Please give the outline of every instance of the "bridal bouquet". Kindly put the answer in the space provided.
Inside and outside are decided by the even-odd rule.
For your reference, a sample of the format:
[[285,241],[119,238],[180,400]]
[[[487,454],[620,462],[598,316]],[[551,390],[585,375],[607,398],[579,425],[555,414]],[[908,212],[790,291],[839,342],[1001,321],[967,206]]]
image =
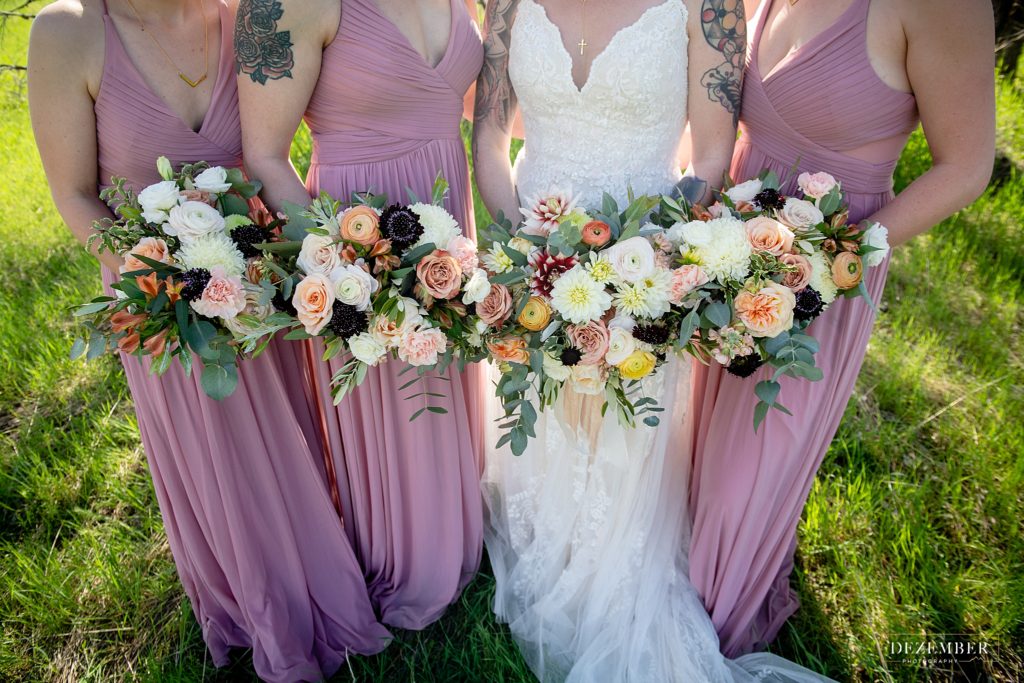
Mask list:
[[674,206],[666,206],[662,219],[674,221],[665,235],[678,250],[680,261],[697,270],[700,283],[680,303],[691,311],[683,320],[680,337],[690,339],[685,349],[705,362],[714,360],[739,377],[749,377],[765,364],[774,368],[771,376],[756,384],[755,430],[772,408],[789,413],[777,400],[781,387],[777,380],[783,375],[817,381],[823,376],[813,362],[819,343],[805,331],[808,325],[840,296],[862,296],[871,301],[863,281],[865,268],[878,266],[888,253],[887,230],[883,225],[849,225],[840,183],[827,173],[803,174],[798,177],[799,197],[786,197],[779,193],[780,181],[774,174],[766,171],[757,178],[727,189],[710,209],[693,206],[688,217]]
[[[311,221],[287,279],[295,282],[291,301],[296,329],[286,336],[291,339],[319,337],[325,341],[325,361],[346,351],[351,355],[332,378],[332,392],[336,404],[365,379],[368,369],[395,357],[408,365],[417,375],[402,387],[403,391],[431,371],[443,372],[455,361],[462,370],[467,363],[481,359],[479,331],[471,308],[489,292],[491,286],[485,271],[478,267],[476,243],[464,236],[456,220],[441,206],[448,184],[440,177],[435,184],[432,203],[391,204],[384,195],[354,194],[348,207],[324,194],[313,203],[305,217]],[[430,405],[414,414],[413,419],[426,410],[436,413],[446,412],[443,407]],[[406,398],[438,395],[424,391]]]
[[176,357],[189,374],[198,358],[202,361],[201,383],[206,393],[217,400],[231,395],[237,384],[237,363],[243,354],[257,355],[267,346],[273,333],[287,325],[291,317],[274,309],[284,304],[273,270],[273,258],[263,249],[278,238],[282,223],[260,209],[251,209],[248,200],[256,196],[260,185],[245,179],[240,170],[211,167],[202,162],[185,166],[176,174],[165,157],[157,163],[163,180],[136,194],[121,177],[117,179],[100,197],[115,207],[117,218],[96,222],[90,244],[98,242],[98,250],[119,254],[124,260],[119,280],[111,285],[116,296],[101,296],[75,309],[87,333],[75,342],[71,356],[93,358],[111,350],[151,357],[150,372],[163,375]]

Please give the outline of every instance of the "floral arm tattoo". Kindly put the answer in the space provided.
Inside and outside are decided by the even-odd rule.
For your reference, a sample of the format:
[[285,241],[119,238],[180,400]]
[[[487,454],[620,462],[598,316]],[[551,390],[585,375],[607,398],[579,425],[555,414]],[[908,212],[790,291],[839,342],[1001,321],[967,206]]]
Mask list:
[[274,0],[240,0],[234,31],[236,74],[248,74],[253,82],[264,85],[270,80],[292,77],[291,69],[295,66],[290,31],[277,31],[277,23],[284,14],[281,2]]
[[515,104],[515,96],[508,78],[509,50],[511,37],[511,29],[519,0],[489,0],[486,8],[484,45],[485,51],[485,59],[478,81],[476,94],[475,115],[478,119],[494,117],[500,127],[507,128],[511,123],[511,117]]
[[746,47],[746,24],[743,0],[703,0],[701,21],[704,37],[715,50],[721,53],[724,59],[723,63],[705,72],[701,81],[702,85],[707,88],[709,99],[718,102],[733,115],[734,126],[738,123],[741,100],[741,89]]

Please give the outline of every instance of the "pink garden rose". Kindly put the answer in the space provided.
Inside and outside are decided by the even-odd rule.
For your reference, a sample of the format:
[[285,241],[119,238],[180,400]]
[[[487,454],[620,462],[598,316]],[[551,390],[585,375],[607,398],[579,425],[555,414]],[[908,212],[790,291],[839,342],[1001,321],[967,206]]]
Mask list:
[[235,317],[246,307],[247,300],[240,276],[228,276],[222,267],[214,267],[211,271],[211,277],[200,298],[191,302],[191,306],[201,315],[211,318],[220,317],[226,319],[231,319]]
[[688,264],[680,267],[672,271],[672,282],[670,290],[670,302],[674,305],[679,305],[688,294],[698,287],[708,283],[711,280],[699,265]]
[[765,252],[778,256],[791,251],[795,237],[792,230],[778,221],[766,216],[758,216],[746,222],[746,229],[748,238],[755,251]]
[[163,239],[155,237],[145,237],[125,256],[123,265],[121,269],[121,273],[150,269],[150,267],[134,256],[139,255],[163,263],[170,263],[169,247]]
[[454,298],[460,291],[463,273],[460,263],[448,252],[443,250],[436,250],[424,257],[416,266],[417,279],[423,286],[429,295],[436,299],[446,300]]
[[798,184],[800,188],[805,195],[817,200],[822,198],[829,194],[838,183],[832,175],[822,172],[812,174],[804,172],[798,176]]
[[471,273],[478,267],[479,263],[477,252],[477,244],[471,239],[464,235],[456,235],[449,240],[447,250],[458,262],[464,273]]
[[335,298],[333,283],[325,275],[313,274],[305,277],[295,288],[292,303],[296,309],[298,319],[304,326],[307,333],[311,335],[319,334],[332,317]]
[[446,345],[446,337],[440,329],[434,328],[414,328],[406,333],[400,340],[398,347],[399,359],[414,366],[423,366],[436,364],[438,360],[438,355],[444,352]]
[[789,197],[782,208],[778,213],[778,220],[793,230],[801,230],[811,228],[823,222],[824,217],[821,211],[813,204],[805,200]]
[[782,284],[789,288],[795,292],[799,292],[806,288],[810,280],[813,270],[811,263],[805,256],[797,254],[783,254],[779,259],[787,265],[796,267],[798,271],[785,273]]
[[572,345],[582,353],[579,363],[585,365],[595,365],[601,362],[608,350],[610,335],[607,327],[603,321],[598,320],[582,324],[571,324],[566,327],[566,332]]
[[501,284],[492,284],[491,290],[484,300],[476,305],[476,313],[486,325],[500,327],[508,318],[512,311],[512,302],[511,295],[507,287]]

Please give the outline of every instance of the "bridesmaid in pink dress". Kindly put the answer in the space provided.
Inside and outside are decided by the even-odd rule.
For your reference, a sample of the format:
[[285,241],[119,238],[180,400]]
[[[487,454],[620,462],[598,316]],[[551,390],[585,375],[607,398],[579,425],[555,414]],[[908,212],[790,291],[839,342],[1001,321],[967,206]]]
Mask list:
[[[134,356],[122,356],[156,492],[177,569],[216,665],[227,665],[230,648],[252,648],[255,671],[266,681],[319,680],[337,669],[349,652],[378,653],[390,635],[374,616],[356,558],[338,520],[318,468],[322,457],[301,381],[302,366],[293,345],[273,343],[260,358],[240,364],[238,391],[223,403],[207,398],[195,373],[189,378],[176,363],[163,378],[149,374],[147,363]],[[204,4],[208,12],[170,0],[132,0],[139,15],[123,0],[88,2],[62,0],[43,9],[33,28],[30,49],[30,106],[41,155],[60,214],[80,239],[87,237],[92,220],[112,215],[96,194],[112,175],[125,176],[136,190],[157,181],[156,158],[166,154],[175,165],[200,160],[230,167],[241,166],[241,140],[231,41],[232,9],[218,0]],[[209,76],[192,89],[167,65],[150,36],[158,33],[171,58],[187,68],[200,69],[205,23],[209,28]],[[118,257],[104,253],[103,283],[114,282]],[[140,32],[141,23],[161,26],[160,32]]]
[[[788,180],[782,192],[794,192],[796,172],[828,171],[841,181],[851,205],[850,221],[876,220],[889,228],[892,245],[906,241],[969,203],[986,188],[994,155],[993,34],[991,6],[984,0],[936,0],[924,11],[913,1],[873,2],[869,0],[764,0],[755,19],[744,87],[739,138],[731,176],[742,182],[767,167]],[[798,604],[789,586],[798,522],[818,468],[841,419],[863,360],[875,314],[863,300],[839,300],[809,328],[822,345],[816,361],[826,375],[817,383],[783,380],[781,400],[794,414],[790,417],[774,411],[755,435],[752,426],[754,377],[740,380],[715,367],[698,366],[695,382],[695,460],[690,491],[693,531],[690,564],[691,577],[712,616],[726,656],[737,656],[770,643]],[[907,138],[921,120],[935,160],[934,167],[894,199],[891,177]],[[867,286],[874,301],[881,301],[888,262],[869,271]]]
[[[264,59],[254,57],[239,79],[247,164],[265,182],[265,199],[274,207],[285,201],[306,203],[321,190],[346,201],[353,191],[368,190],[387,194],[392,201],[407,202],[407,187],[428,202],[435,177],[441,172],[452,187],[445,206],[468,232],[473,234],[473,214],[466,156],[460,134],[464,98],[482,66],[482,44],[468,3],[461,0],[286,0],[270,3],[250,2],[254,16],[262,3],[282,11],[274,35],[289,34],[289,74],[268,73]],[[314,388],[320,397],[330,452],[336,465],[345,526],[360,558],[374,603],[385,624],[417,630],[436,620],[475,574],[481,556],[482,526],[479,408],[472,371],[426,382],[425,388],[444,395],[448,415],[427,415],[411,423],[408,418],[424,404],[422,399],[404,400],[402,366],[397,360],[371,371],[363,385],[334,408],[328,384],[340,361],[320,362],[322,344],[315,342]],[[304,188],[288,161],[288,146],[303,114],[313,134],[313,159]],[[250,32],[244,29],[235,41],[248,41]]]

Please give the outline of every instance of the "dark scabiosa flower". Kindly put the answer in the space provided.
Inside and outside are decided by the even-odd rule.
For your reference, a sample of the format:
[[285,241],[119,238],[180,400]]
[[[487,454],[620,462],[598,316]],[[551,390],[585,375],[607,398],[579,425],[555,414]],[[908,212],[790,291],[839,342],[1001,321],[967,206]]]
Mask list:
[[380,230],[384,238],[390,240],[393,253],[400,255],[423,236],[424,229],[416,213],[403,206],[395,204],[384,209],[380,219]]
[[202,295],[206,286],[211,278],[211,274],[209,270],[202,268],[186,270],[181,276],[182,287],[181,292],[181,297],[185,300],[189,302],[199,299]]
[[577,365],[582,358],[582,353],[577,349],[573,347],[567,347],[560,353],[560,360],[563,365],[570,367]]
[[746,378],[750,376],[760,368],[764,363],[758,353],[754,352],[744,356],[736,356],[725,369],[732,375],[742,378]]
[[776,189],[765,189],[754,196],[754,203],[763,209],[772,209],[777,210],[782,208],[785,204],[785,199]]
[[230,237],[245,258],[256,258],[262,253],[255,245],[266,242],[268,238],[267,231],[262,227],[255,225],[239,226],[230,232]]
[[801,322],[808,322],[814,320],[823,311],[824,305],[820,295],[817,291],[810,287],[806,287],[795,295],[794,317]]
[[638,324],[633,328],[632,336],[639,341],[656,346],[664,344],[668,342],[670,335],[670,331],[666,326],[654,324]]
[[347,339],[368,329],[368,316],[364,311],[360,311],[354,306],[338,301],[333,304],[332,317],[326,327],[343,339]]
[[277,291],[272,300],[273,307],[277,310],[288,314],[292,316],[297,316],[297,310],[292,303],[290,299],[284,297],[281,291]]

